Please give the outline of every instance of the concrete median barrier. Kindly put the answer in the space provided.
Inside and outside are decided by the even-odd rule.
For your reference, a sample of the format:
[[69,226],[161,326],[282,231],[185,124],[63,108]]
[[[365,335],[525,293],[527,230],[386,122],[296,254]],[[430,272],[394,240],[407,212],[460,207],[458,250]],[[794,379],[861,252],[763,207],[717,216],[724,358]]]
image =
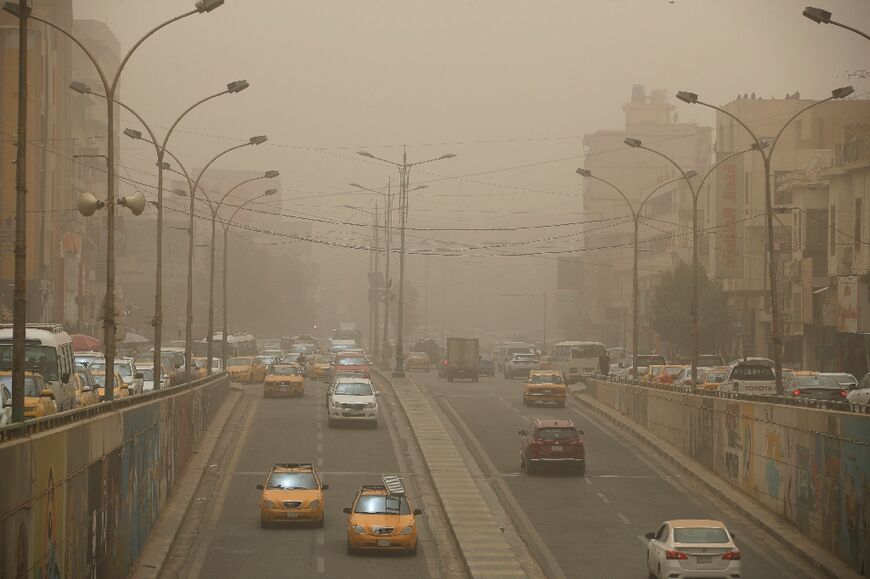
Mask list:
[[824,409],[712,397],[629,384],[589,379],[583,395],[612,410],[675,448],[757,505],[765,507],[844,561],[858,574],[870,575],[870,416]]
[[0,444],[0,470],[3,490],[0,494],[0,577],[126,577],[138,556],[173,488],[199,443],[200,437],[227,393],[229,382],[224,374],[168,391],[136,405],[125,405],[97,415],[18,438]]

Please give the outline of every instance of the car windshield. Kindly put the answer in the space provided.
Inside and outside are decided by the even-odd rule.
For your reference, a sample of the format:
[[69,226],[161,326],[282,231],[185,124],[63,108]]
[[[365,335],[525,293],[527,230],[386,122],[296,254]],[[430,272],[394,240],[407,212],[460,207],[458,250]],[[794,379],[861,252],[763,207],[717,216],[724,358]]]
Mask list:
[[406,515],[410,514],[410,509],[405,496],[367,495],[363,495],[359,497],[354,509],[354,513],[367,514],[400,515]]
[[533,375],[531,378],[531,384],[562,384],[563,382],[561,375],[549,374],[544,375]]
[[[27,345],[25,351],[26,368],[37,372],[45,379],[49,381],[54,381],[59,380],[57,353],[53,347],[43,346]],[[0,369],[9,370],[12,368],[12,343],[4,343],[0,345]]]
[[144,368],[142,369],[138,369],[138,372],[142,374],[144,381],[148,381],[153,382],[154,380],[154,374],[153,369],[149,368]]
[[543,440],[557,440],[578,438],[579,434],[575,427],[544,427],[537,430],[535,434],[535,438]]
[[103,358],[97,356],[89,355],[75,355],[74,360],[75,364],[89,364],[96,360],[102,360]]
[[232,358],[227,361],[228,366],[247,366],[251,365],[252,360],[251,358],[238,357]]
[[770,366],[764,365],[756,365],[742,364],[735,367],[731,374],[731,378],[737,380],[763,380],[767,381],[775,379],[773,370]]
[[843,373],[841,374],[827,374],[824,376],[832,378],[838,382],[841,386],[854,386],[857,382],[856,378],[850,374]]
[[512,357],[514,361],[523,362],[536,362],[536,357],[532,354],[516,354]]
[[[38,397],[42,393],[38,390],[39,386],[39,381],[31,376],[25,376],[25,391],[24,395],[27,397]],[[12,375],[7,376],[0,376],[0,386],[12,392]]]
[[699,527],[697,528],[678,528],[674,529],[674,542],[684,544],[722,543],[728,543],[729,539],[726,531],[721,528],[711,528]]
[[603,345],[599,344],[588,345],[572,346],[571,351],[571,358],[597,358],[601,356],[601,354],[605,353],[605,349]]
[[724,376],[724,372],[708,372],[705,376],[705,382],[710,383],[721,383]]
[[269,365],[273,363],[277,357],[273,356],[258,356],[258,359],[264,363],[265,365]]
[[802,387],[826,388],[837,389],[841,388],[840,384],[832,377],[815,375],[816,376],[795,376],[796,385]]
[[338,395],[365,396],[372,396],[372,389],[370,385],[366,383],[340,383],[336,385],[334,393]]
[[318,488],[318,484],[316,478],[313,473],[307,472],[273,472],[270,476],[267,485],[267,489],[286,489],[313,490]]
[[665,374],[669,375],[670,376],[675,376],[679,374],[683,371],[683,369],[678,367],[669,367],[665,369]]
[[[132,370],[129,364],[125,362],[116,362],[114,366],[116,372],[122,376],[127,377],[132,376]],[[105,361],[92,362],[88,367],[90,370],[95,371],[105,372],[106,365]]]
[[271,375],[290,376],[295,376],[300,375],[300,371],[298,367],[294,366],[275,366],[271,368],[270,373]]
[[349,366],[366,365],[367,363],[366,359],[362,357],[346,357],[338,360],[338,365],[343,366]]

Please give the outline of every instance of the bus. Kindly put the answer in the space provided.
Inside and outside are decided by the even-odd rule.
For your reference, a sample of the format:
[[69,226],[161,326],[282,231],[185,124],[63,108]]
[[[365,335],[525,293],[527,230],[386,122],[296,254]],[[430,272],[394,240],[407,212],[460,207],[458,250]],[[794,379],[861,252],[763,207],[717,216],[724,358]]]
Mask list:
[[[59,323],[27,323],[25,335],[25,369],[39,372],[54,395],[58,411],[71,410],[75,404],[74,386],[69,381],[74,370],[75,364],[71,338]],[[12,324],[0,324],[0,370],[12,370],[13,332]]]
[[[258,354],[258,348],[254,336],[247,334],[235,334],[229,333],[227,337],[227,358],[241,356],[253,356]],[[216,332],[213,336],[213,357],[223,359],[223,336],[222,332]],[[193,355],[200,357],[207,356],[208,350],[208,344],[206,338],[193,343]]]
[[584,378],[599,373],[599,357],[606,352],[606,347],[602,342],[580,341],[565,341],[554,345],[551,356],[553,368],[563,371],[567,383],[575,383]]

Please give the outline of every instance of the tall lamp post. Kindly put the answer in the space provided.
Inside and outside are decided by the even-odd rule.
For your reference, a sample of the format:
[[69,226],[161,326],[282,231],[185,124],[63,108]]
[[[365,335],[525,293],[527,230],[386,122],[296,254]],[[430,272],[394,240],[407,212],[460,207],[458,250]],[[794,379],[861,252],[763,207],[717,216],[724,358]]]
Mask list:
[[660,184],[648,192],[642,199],[637,208],[623,191],[609,180],[593,175],[591,171],[583,168],[579,168],[575,171],[583,177],[596,180],[607,185],[616,191],[625,202],[629,209],[633,222],[633,263],[632,296],[632,360],[633,368],[632,375],[636,380],[638,376],[638,364],[637,360],[639,336],[639,291],[638,268],[639,223],[644,206],[654,193],[666,186],[681,180],[692,178],[697,174],[693,171],[689,171],[685,175]]
[[[411,163],[407,163],[407,151],[404,149],[402,163],[398,163],[378,157],[366,151],[358,151],[359,155],[380,161],[398,167],[400,178],[400,200],[399,207],[401,215],[400,244],[400,275],[398,293],[398,310],[396,356],[395,368],[392,374],[393,377],[401,378],[405,376],[404,368],[403,339],[404,276],[405,262],[405,230],[408,212],[409,175],[412,167],[423,164],[456,157],[456,154],[449,153],[428,160]],[[419,185],[415,190],[424,187]]]
[[223,287],[222,292],[223,325],[222,340],[222,357],[224,371],[227,367],[228,337],[228,265],[228,243],[229,229],[239,211],[248,204],[256,200],[274,195],[279,191],[274,188],[266,190],[263,194],[254,197],[237,206],[229,219],[221,222],[224,231],[223,242],[223,262],[222,283]]
[[802,11],[802,15],[818,24],[820,23],[831,24],[853,32],[869,40],[870,40],[870,35],[855,28],[831,19],[832,13],[823,9],[812,7],[807,7]]
[[376,202],[373,212],[362,207],[348,205],[342,205],[342,208],[350,209],[359,212],[368,214],[372,219],[370,247],[369,282],[370,280],[369,299],[369,342],[372,349],[372,355],[373,359],[377,360],[378,354],[377,346],[378,328],[377,318],[378,288],[376,284],[379,278],[380,271],[379,266],[379,254],[380,250],[379,245],[379,209]]
[[771,159],[777,143],[790,123],[808,110],[829,101],[844,98],[852,94],[855,90],[851,85],[834,89],[829,97],[812,103],[796,112],[784,123],[775,137],[769,144],[765,143],[748,127],[746,123],[724,108],[701,101],[698,94],[686,91],[678,91],[677,98],[689,104],[698,104],[715,110],[729,117],[745,129],[755,144],[754,148],[762,157],[764,168],[765,196],[765,208],[768,251],[769,297],[771,308],[771,336],[773,342],[776,388],[778,394],[783,394],[782,375],[782,343],[781,324],[777,288],[777,273],[775,255],[772,196],[771,187]]
[[[155,304],[152,325],[154,329],[154,368],[158,369],[162,367],[161,351],[162,347],[162,281],[163,195],[164,190],[163,183],[166,165],[164,161],[166,153],[177,160],[166,148],[170,137],[175,129],[184,117],[195,108],[204,103],[223,95],[238,93],[248,88],[249,84],[245,79],[228,83],[226,90],[210,95],[196,102],[181,113],[172,124],[164,137],[163,142],[159,142],[153,131],[143,117],[130,107],[116,98],[114,102],[137,118],[140,123],[147,131],[149,138],[145,138],[140,131],[133,129],[124,129],[123,133],[130,138],[146,141],[154,146],[156,152],[158,172],[157,199],[155,206],[157,214],[157,241],[155,279]],[[69,87],[82,95],[91,95],[106,99],[107,96],[94,92],[86,83],[72,82]]]
[[192,369],[193,323],[193,266],[194,244],[194,226],[196,191],[203,176],[212,164],[225,155],[233,151],[252,145],[259,145],[267,141],[267,137],[262,135],[252,137],[246,142],[229,148],[219,153],[209,160],[201,170],[194,181],[189,192],[190,199],[189,204],[189,220],[188,224],[189,232],[187,287],[187,308],[185,342],[185,371],[189,378]]
[[170,19],[153,28],[136,41],[121,60],[120,64],[111,81],[89,49],[70,32],[56,24],[32,14],[29,8],[22,10],[18,3],[4,2],[3,9],[21,18],[25,17],[47,25],[68,38],[81,49],[97,70],[107,98],[107,142],[106,146],[108,159],[106,208],[107,212],[107,236],[106,253],[107,257],[106,278],[106,289],[103,318],[106,365],[107,369],[105,380],[105,400],[110,401],[114,399],[114,374],[111,370],[114,366],[116,345],[115,302],[115,175],[114,110],[115,98],[121,73],[132,55],[145,40],[164,27],[191,15],[210,12],[222,5],[225,0],[198,0],[193,9]]

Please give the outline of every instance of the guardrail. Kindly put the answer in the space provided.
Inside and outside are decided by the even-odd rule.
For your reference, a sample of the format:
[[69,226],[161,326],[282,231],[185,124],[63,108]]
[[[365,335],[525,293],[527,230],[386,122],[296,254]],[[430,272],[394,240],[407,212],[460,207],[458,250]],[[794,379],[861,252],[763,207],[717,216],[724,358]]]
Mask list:
[[685,394],[690,394],[708,397],[732,399],[743,401],[785,405],[862,414],[870,414],[870,404],[853,404],[846,401],[830,401],[808,398],[781,395],[753,394],[697,388],[686,386],[656,383],[626,378],[598,375],[593,375],[593,379],[602,381],[629,385]]
[[209,376],[174,386],[132,396],[116,399],[110,402],[101,402],[96,404],[7,425],[0,428],[0,443],[28,436],[104,414],[145,403],[186,391],[223,378],[227,372],[220,372]]

